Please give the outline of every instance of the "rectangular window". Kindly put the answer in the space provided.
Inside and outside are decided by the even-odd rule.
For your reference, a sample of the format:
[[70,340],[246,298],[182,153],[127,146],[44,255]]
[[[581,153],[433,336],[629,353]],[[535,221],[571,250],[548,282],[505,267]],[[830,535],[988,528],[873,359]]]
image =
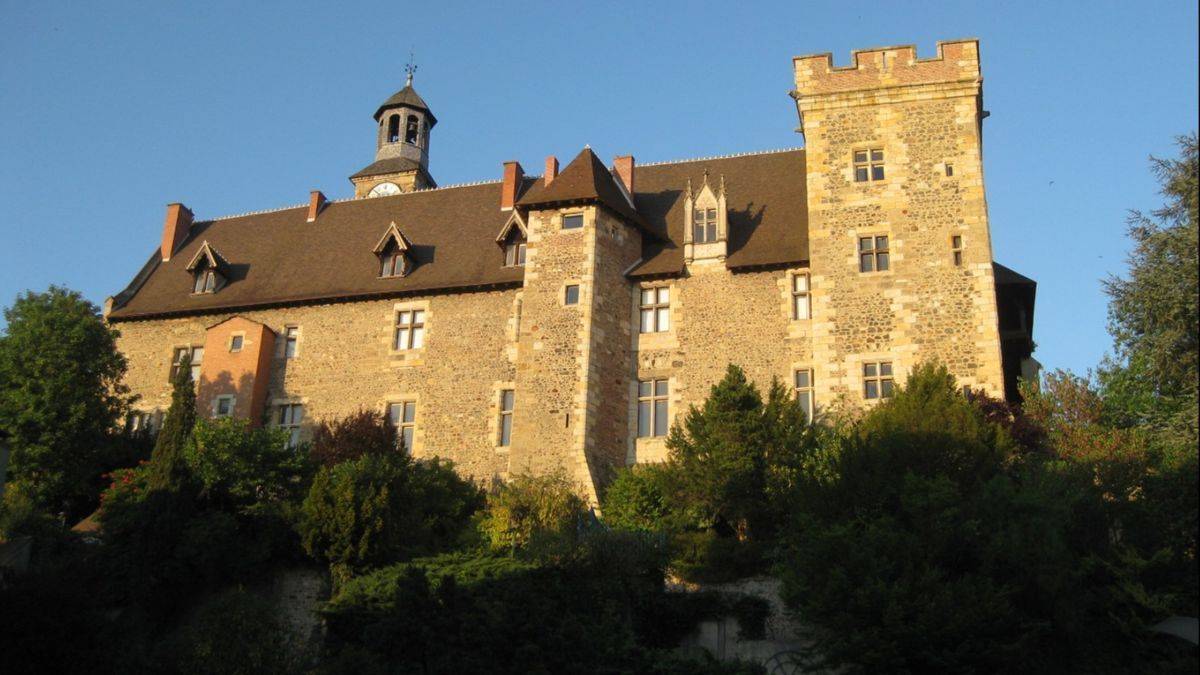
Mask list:
[[894,389],[893,370],[891,361],[881,361],[877,362],[867,362],[863,364],[863,386],[864,398],[870,400],[891,397]]
[[670,291],[668,287],[641,289],[640,314],[640,331],[644,333],[663,332],[670,330],[670,320],[669,297]]
[[406,260],[403,253],[394,250],[394,246],[389,248],[389,252],[381,256],[381,269],[380,276],[385,278],[392,277],[399,277],[404,276],[406,269]]
[[512,426],[513,420],[514,390],[503,390],[500,392],[499,431],[498,446],[508,447],[511,443]]
[[206,269],[196,272],[193,293],[197,294],[204,293],[211,293],[215,291],[216,279],[215,271],[211,269]]
[[303,405],[296,403],[278,405],[277,423],[279,427],[286,429],[289,433],[288,447],[296,447],[299,442],[300,427],[303,417]]
[[566,230],[583,228],[583,214],[579,214],[572,214],[564,215],[563,218],[562,229]]
[[807,274],[795,274],[792,278],[792,318],[795,320],[806,320],[811,318],[810,276]]
[[425,328],[424,317],[426,313],[422,310],[405,310],[397,313],[393,345],[394,350],[408,350],[419,349],[423,347]]
[[662,437],[667,435],[669,425],[668,410],[668,381],[664,379],[640,381],[638,385],[638,437]]
[[889,267],[889,244],[887,236],[859,237],[860,272],[872,272],[887,271]]
[[134,411],[129,414],[127,421],[127,430],[132,434],[145,434],[150,433],[153,429],[153,423],[154,415],[152,412],[138,411]]
[[388,419],[397,432],[397,438],[401,444],[401,449],[411,454],[415,427],[416,401],[404,401],[388,404]]
[[814,412],[813,373],[811,369],[801,369],[795,371],[794,378],[794,386],[797,399],[800,405],[804,410],[808,421],[812,421]]
[[505,246],[505,266],[523,266],[526,261],[526,243],[523,241],[512,241]]
[[696,243],[705,243],[715,241],[717,237],[717,209],[695,209],[693,213],[693,241]]
[[945,164],[945,175],[948,177],[954,177],[954,165],[949,163]]
[[239,352],[242,350],[244,342],[244,336],[240,335],[234,335],[230,337],[229,352]]
[[565,287],[564,298],[564,305],[577,305],[579,302],[579,285],[568,285]]
[[963,242],[962,237],[958,235],[954,235],[951,239],[952,247],[952,257],[954,266],[961,267],[963,260]]
[[296,358],[298,351],[298,346],[299,328],[295,326],[290,326],[285,328],[284,335],[283,355],[285,359],[291,359]]
[[872,182],[884,180],[884,157],[882,149],[857,150],[853,154],[854,177],[856,182]]
[[180,365],[186,356],[190,356],[191,360],[190,375],[193,383],[198,382],[200,374],[204,353],[204,347],[198,346],[176,348],[174,352],[169,375],[169,381],[174,381]]
[[221,418],[228,417],[232,415],[234,404],[234,397],[231,395],[222,395],[215,398],[213,407],[214,417]]

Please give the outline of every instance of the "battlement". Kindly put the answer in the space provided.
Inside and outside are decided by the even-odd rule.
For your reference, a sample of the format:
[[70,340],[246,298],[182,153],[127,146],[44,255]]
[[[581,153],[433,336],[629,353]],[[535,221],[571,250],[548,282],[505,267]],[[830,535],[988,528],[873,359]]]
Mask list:
[[977,82],[980,78],[979,47],[977,39],[938,41],[936,57],[919,59],[915,45],[906,45],[856,50],[852,52],[852,64],[847,66],[834,66],[832,53],[827,53],[794,57],[795,90],[792,95],[798,99],[807,97],[893,87],[960,82]]

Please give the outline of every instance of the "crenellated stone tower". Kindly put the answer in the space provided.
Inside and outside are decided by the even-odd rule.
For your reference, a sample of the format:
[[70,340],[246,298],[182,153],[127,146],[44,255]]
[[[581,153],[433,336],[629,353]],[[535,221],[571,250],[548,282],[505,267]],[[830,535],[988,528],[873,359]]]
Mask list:
[[983,179],[981,125],[984,117],[978,41],[966,40],[939,43],[935,58],[918,58],[913,45],[856,51],[851,66],[834,67],[830,53],[794,58],[795,98],[806,148],[810,256],[813,292],[813,360],[818,399],[830,401],[840,396],[853,397],[869,363],[895,359],[898,383],[913,365],[934,357],[947,365],[961,384],[981,388],[1001,398],[1004,393],[993,263]]

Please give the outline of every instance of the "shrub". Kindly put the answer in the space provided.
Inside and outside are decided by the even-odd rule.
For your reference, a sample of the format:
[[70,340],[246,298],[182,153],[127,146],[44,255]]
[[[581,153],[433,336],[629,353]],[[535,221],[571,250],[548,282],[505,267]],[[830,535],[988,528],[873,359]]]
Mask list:
[[395,430],[383,413],[361,410],[344,418],[328,421],[323,421],[314,428],[310,449],[310,455],[314,463],[321,466],[329,466],[345,461],[356,459],[365,454],[381,454],[397,451],[397,442]]
[[536,477],[522,474],[509,481],[488,499],[487,508],[480,526],[496,549],[515,550],[535,545],[553,545],[555,540],[573,539],[576,531],[587,513],[587,506],[576,493],[574,484],[562,475]]
[[188,479],[184,456],[185,450],[191,439],[196,419],[196,401],[195,386],[191,378],[191,354],[184,356],[178,366],[172,382],[172,398],[151,454],[149,481],[151,487],[164,490],[181,490],[186,484]]
[[682,532],[674,535],[671,542],[673,555],[670,565],[671,571],[680,578],[695,583],[723,583],[764,573],[768,567],[763,544],[752,541],[741,541],[731,537],[723,537],[712,530]]
[[303,480],[307,473],[307,462],[304,456],[288,446],[288,432],[276,427],[256,427],[241,419],[226,418],[213,421],[202,420],[196,424],[192,440],[186,444],[182,456],[188,471],[200,490],[199,495],[205,502],[234,511],[247,513],[281,501],[298,500],[304,487]]
[[63,530],[62,524],[39,507],[33,495],[34,490],[19,481],[5,485],[3,497],[0,501],[0,542],[21,536],[30,536],[41,537],[59,535]]
[[202,604],[186,624],[164,643],[159,659],[172,671],[186,673],[224,675],[295,672],[288,638],[269,603],[241,589],[235,589],[220,594]]
[[667,482],[670,477],[669,468],[658,464],[640,464],[620,469],[606,490],[602,504],[605,523],[613,528],[638,531],[658,531],[671,529],[670,488]]
[[458,476],[450,463],[439,461],[415,461],[397,452],[367,455],[319,470],[303,503],[299,526],[303,547],[315,558],[329,563],[336,582],[341,583],[353,573],[419,555],[440,551],[453,544],[483,502],[482,493],[476,486]]

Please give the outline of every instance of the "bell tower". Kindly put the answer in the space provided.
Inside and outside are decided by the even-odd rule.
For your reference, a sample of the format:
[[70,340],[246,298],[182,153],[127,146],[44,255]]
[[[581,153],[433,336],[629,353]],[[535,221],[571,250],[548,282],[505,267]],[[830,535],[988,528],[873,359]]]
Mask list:
[[426,103],[413,87],[413,82],[416,66],[411,63],[406,67],[406,85],[381,104],[374,115],[377,126],[375,162],[349,177],[355,188],[355,198],[385,196],[437,186],[428,171],[430,130],[438,122]]

